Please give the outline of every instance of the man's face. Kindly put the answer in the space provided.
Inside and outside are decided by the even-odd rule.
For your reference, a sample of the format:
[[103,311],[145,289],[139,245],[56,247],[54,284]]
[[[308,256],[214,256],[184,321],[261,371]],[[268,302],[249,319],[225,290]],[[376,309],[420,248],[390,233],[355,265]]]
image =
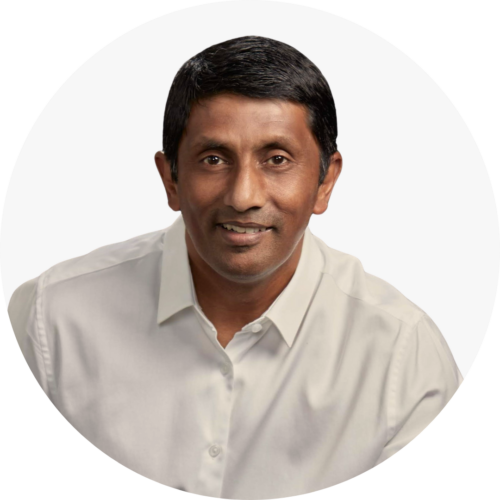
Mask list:
[[342,161],[339,153],[333,154],[329,171],[322,186],[318,185],[320,169],[320,150],[309,128],[307,110],[299,104],[277,100],[259,99],[223,94],[205,100],[193,106],[178,151],[178,183],[173,183],[170,176],[169,165],[161,153],[156,154],[156,162],[166,188],[170,207],[174,210],[181,210],[187,231],[188,249],[194,250],[201,259],[219,274],[233,281],[247,282],[261,279],[278,270],[292,255],[303,235],[311,215],[323,213],[326,209],[331,191],[341,169]]

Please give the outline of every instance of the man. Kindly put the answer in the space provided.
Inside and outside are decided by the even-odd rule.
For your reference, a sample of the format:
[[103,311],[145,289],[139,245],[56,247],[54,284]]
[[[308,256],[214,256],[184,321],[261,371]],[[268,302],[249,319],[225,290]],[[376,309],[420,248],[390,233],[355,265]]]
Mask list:
[[394,454],[423,430],[447,403],[463,380],[449,349],[433,320],[386,282],[365,272],[358,259],[330,248],[306,229],[311,215],[324,213],[343,165],[336,143],[337,127],[334,101],[324,76],[307,58],[286,44],[261,37],[243,37],[210,47],[184,64],[173,81],[165,112],[163,150],[154,156],[172,210],[182,214],[171,227],[104,248],[59,264],[17,289],[8,309],[21,348],[37,380],[59,410],[89,440],[120,463],[158,482],[197,494],[227,498],[258,499],[290,496],[322,489],[361,474]]

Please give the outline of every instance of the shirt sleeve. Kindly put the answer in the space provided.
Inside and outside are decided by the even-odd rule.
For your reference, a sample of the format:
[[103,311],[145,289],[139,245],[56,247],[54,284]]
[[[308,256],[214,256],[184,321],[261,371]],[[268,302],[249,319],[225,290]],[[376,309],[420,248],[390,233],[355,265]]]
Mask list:
[[23,284],[16,289],[9,303],[8,312],[14,332],[22,352],[30,368],[36,379],[46,393],[49,394],[46,366],[46,362],[44,354],[44,344],[40,337],[39,326],[39,315],[38,286],[39,278],[35,278]]
[[376,464],[378,464],[393,455],[412,440],[438,415],[454,394],[463,380],[452,354],[443,336],[431,318],[425,314],[414,327],[400,340],[390,371],[387,399],[388,431],[388,440]]

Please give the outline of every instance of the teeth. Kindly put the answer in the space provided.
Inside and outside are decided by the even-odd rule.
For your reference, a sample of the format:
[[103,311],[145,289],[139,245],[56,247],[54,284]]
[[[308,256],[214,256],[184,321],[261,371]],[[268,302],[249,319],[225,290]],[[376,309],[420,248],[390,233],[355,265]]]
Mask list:
[[225,229],[240,233],[244,233],[251,234],[259,232],[262,232],[266,230],[266,228],[256,228],[246,227],[248,228],[232,225],[226,224],[222,224],[222,225]]

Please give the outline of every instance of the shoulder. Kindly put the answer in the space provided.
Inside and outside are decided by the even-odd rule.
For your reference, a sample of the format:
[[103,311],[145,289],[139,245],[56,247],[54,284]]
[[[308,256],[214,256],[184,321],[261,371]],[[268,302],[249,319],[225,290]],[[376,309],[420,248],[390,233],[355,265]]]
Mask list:
[[[329,285],[328,299],[335,298],[338,305],[343,303],[347,337],[355,340],[357,352],[365,353],[367,359],[375,359],[378,366],[382,366],[387,376],[386,392],[387,416],[392,435],[398,430],[417,403],[433,395],[435,407],[432,411],[435,417],[457,389],[463,378],[446,341],[438,327],[424,311],[387,282],[365,271],[359,259],[353,256],[328,247],[322,240],[314,238],[324,258],[323,277]],[[333,307],[332,311],[339,317],[339,310]]]
[[48,269],[39,276],[24,283],[15,290],[9,302],[9,313],[16,316],[23,315],[36,301],[48,287],[55,288],[60,284],[72,279],[72,286],[92,275],[97,276],[104,271],[112,269],[118,274],[125,268],[126,264],[162,252],[164,235],[168,228],[135,237],[124,241],[100,247],[86,254],[59,263]]
[[84,255],[67,260],[57,264],[42,274],[43,280],[43,288],[68,279],[76,278],[126,264],[128,262],[145,257],[153,253],[157,253],[162,251],[162,246],[165,230],[160,230],[132,238],[124,241],[104,246],[96,249]]
[[106,321],[107,314],[127,320],[126,314],[133,306],[140,309],[144,301],[153,296],[152,290],[156,287],[164,240],[168,228],[132,238],[125,241],[101,247],[81,256],[58,263],[47,270],[39,276],[24,283],[15,290],[9,302],[8,311],[13,329],[24,356],[36,378],[47,394],[56,394],[54,383],[54,370],[62,348],[61,340],[89,333],[91,338],[97,320]]
[[314,236],[315,241],[321,251],[325,262],[323,273],[334,285],[339,291],[362,305],[373,312],[390,316],[410,327],[414,327],[424,316],[425,312],[389,283],[378,277],[366,272],[360,260],[356,257],[330,247],[319,238]]
[[[409,359],[424,359],[430,376],[430,365],[433,364],[437,372],[447,371],[447,378],[452,381],[451,386],[455,387],[460,384],[462,378],[447,342],[436,324],[423,310],[407,298],[397,289],[382,279],[366,272],[358,258],[331,248],[318,238],[314,238],[323,255],[325,263],[323,273],[334,287],[349,299],[357,317],[362,317],[366,320],[363,324],[368,325],[375,331],[374,324],[381,324],[393,331],[394,335],[389,335],[392,353],[397,353],[393,360],[398,371],[401,364],[412,365]],[[375,318],[387,320],[380,322],[373,321]]]

